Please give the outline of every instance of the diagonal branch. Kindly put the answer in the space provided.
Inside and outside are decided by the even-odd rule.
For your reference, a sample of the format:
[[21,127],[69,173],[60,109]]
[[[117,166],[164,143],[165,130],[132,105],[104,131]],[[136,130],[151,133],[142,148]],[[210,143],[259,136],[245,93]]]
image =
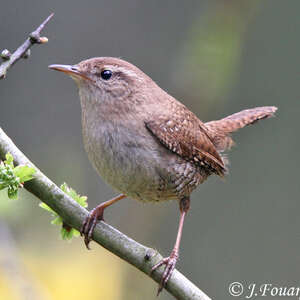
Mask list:
[[[25,164],[33,166],[37,169],[34,179],[25,183],[25,188],[39,199],[48,205],[62,217],[67,224],[79,230],[80,227],[88,212],[60,189],[48,178],[31,163],[28,159],[15,145],[0,127],[0,159],[4,160],[6,152],[10,152],[14,159],[16,165]],[[162,257],[159,253],[152,249],[144,246],[133,240],[106,223],[101,221],[97,225],[94,231],[93,238],[96,242],[108,250],[134,266],[149,276],[157,282],[159,282],[162,274],[162,270],[157,271],[150,275],[151,269]],[[188,300],[210,300],[210,298],[184,276],[179,271],[175,270],[167,284],[166,289],[177,299]]]
[[0,80],[5,78],[7,72],[9,68],[22,58],[24,58],[28,50],[35,44],[42,44],[47,43],[48,39],[45,37],[41,37],[40,34],[43,29],[45,26],[53,16],[54,15],[53,13],[48,16],[36,30],[32,32],[22,45],[12,54],[10,55],[8,51],[6,50],[4,56],[2,55],[3,59],[7,60],[5,61],[1,64],[0,65]]

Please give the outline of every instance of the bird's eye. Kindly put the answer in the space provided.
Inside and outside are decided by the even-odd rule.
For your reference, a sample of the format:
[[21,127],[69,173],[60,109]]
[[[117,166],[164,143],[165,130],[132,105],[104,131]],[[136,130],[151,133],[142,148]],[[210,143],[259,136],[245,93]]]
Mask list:
[[112,75],[112,71],[108,70],[103,70],[100,75],[101,75],[101,78],[105,80],[109,80],[110,79]]

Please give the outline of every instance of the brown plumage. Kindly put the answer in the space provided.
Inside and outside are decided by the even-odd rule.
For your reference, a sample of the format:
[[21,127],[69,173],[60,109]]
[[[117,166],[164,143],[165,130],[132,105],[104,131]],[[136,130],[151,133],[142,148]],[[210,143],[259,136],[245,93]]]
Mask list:
[[86,60],[74,66],[58,65],[51,65],[52,69],[68,73],[78,84],[82,110],[82,123],[85,148],[91,161],[98,172],[104,179],[123,194],[108,201],[102,203],[92,210],[82,227],[81,232],[85,237],[85,243],[88,248],[97,220],[103,219],[103,212],[105,208],[127,196],[144,202],[174,199],[179,201],[180,219],[176,242],[170,255],[152,268],[152,272],[164,264],[165,269],[161,279],[159,293],[164,287],[173,272],[179,253],[179,247],[185,215],[188,211],[190,206],[190,194],[199,185],[205,181],[207,177],[213,174],[223,176],[226,170],[224,158],[221,153],[231,147],[233,143],[230,134],[238,129],[262,119],[272,116],[277,109],[273,107],[261,107],[242,111],[220,120],[204,123],[198,119],[196,115],[174,98],[164,91],[149,77],[136,67],[129,63],[116,58],[103,57]]
[[178,114],[175,113],[168,117],[161,115],[150,121],[146,122],[146,126],[152,133],[164,146],[184,159],[193,163],[200,168],[207,168],[211,170],[215,173],[221,176],[224,175],[225,167],[222,159],[215,147],[204,124],[191,112],[186,107],[182,106]]
[[212,141],[218,151],[224,151],[230,149],[234,143],[230,135],[233,132],[245,126],[253,124],[258,121],[263,119],[268,118],[273,116],[277,109],[276,107],[272,106],[268,106],[264,107],[259,107],[251,109],[247,109],[231,115],[222,119],[216,121],[212,121],[205,123],[205,127],[206,127],[208,131]]

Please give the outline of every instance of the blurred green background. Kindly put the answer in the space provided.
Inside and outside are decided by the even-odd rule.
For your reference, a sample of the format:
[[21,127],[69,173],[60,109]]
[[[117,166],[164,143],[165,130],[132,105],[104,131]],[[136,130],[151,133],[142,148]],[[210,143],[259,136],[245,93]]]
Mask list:
[[[48,45],[34,46],[30,60],[20,62],[9,71],[7,78],[0,83],[0,125],[29,158],[57,184],[66,182],[81,194],[88,195],[89,209],[117,194],[102,182],[89,163],[81,142],[80,106],[76,88],[72,81],[61,74],[48,70],[47,65],[54,63],[72,64],[93,56],[116,56],[132,62],[153,78],[160,86],[185,104],[203,120],[217,119],[240,110],[257,106],[274,105],[279,107],[277,117],[243,129],[234,136],[237,145],[230,153],[230,172],[225,181],[212,177],[192,194],[192,208],[185,223],[178,269],[214,299],[234,299],[228,292],[228,284],[237,280],[247,285],[269,283],[276,285],[299,286],[300,240],[299,157],[299,102],[300,1],[288,0],[243,1],[239,0],[165,1],[33,1],[0,0],[0,34],[1,48],[15,49],[36,26],[53,11],[55,15],[43,32],[49,39]],[[0,193],[0,299],[56,299],[155,299],[157,285],[143,274],[96,244],[91,243],[92,251],[87,251],[79,238],[70,243],[60,240],[57,227],[50,225],[50,216],[38,207],[38,201],[23,190],[18,201],[7,200],[5,193]],[[171,250],[175,240],[179,215],[177,203],[173,202],[157,205],[139,203],[126,198],[107,210],[105,216],[106,221],[143,244],[157,248],[165,257]],[[173,299],[165,291],[159,299]]]

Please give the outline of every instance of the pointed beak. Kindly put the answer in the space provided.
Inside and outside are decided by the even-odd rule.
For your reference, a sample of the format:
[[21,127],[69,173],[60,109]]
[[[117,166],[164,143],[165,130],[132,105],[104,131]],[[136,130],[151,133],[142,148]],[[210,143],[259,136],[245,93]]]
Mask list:
[[51,69],[58,71],[63,72],[73,77],[77,77],[92,81],[93,81],[92,79],[85,74],[80,71],[76,65],[65,65],[57,64],[54,64],[47,66]]

